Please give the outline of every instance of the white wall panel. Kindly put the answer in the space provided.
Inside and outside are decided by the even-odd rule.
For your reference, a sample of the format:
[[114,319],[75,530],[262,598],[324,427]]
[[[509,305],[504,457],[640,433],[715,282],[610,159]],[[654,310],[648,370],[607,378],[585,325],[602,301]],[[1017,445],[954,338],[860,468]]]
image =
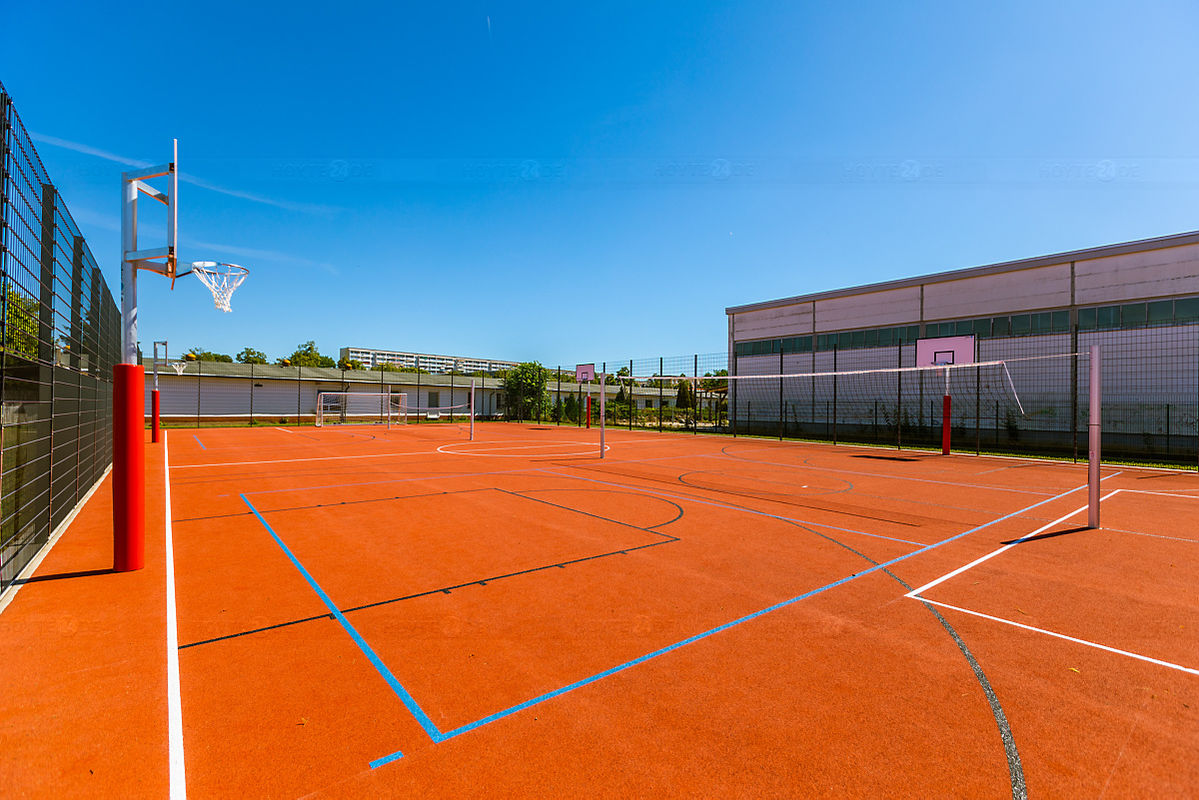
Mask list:
[[810,302],[791,306],[786,306],[734,314],[734,338],[738,341],[757,339],[787,337],[812,333],[812,318]]
[[1070,272],[1068,263],[1038,268],[925,284],[924,319],[930,321],[968,317],[987,316],[1068,306],[1070,302]]
[[815,317],[817,330],[821,332],[847,329],[884,327],[918,322],[920,318],[920,287],[906,287],[902,288],[827,299],[817,301]]
[[1189,245],[1107,257],[1076,262],[1076,302],[1081,305],[1125,302],[1139,299],[1199,293],[1199,245]]

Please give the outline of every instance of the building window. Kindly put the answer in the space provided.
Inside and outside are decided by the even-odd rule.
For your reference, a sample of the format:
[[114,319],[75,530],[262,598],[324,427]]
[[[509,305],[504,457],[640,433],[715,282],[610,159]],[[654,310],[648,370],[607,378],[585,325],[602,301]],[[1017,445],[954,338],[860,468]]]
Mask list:
[[1148,303],[1148,324],[1153,325],[1170,324],[1173,320],[1173,302],[1169,300],[1157,301]]
[[429,391],[427,395],[429,407],[438,407],[440,404],[440,395],[439,391]]

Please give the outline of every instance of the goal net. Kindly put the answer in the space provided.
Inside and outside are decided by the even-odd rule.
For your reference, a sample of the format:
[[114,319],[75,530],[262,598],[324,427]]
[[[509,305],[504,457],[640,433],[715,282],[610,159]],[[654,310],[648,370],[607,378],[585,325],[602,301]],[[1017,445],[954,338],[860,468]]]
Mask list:
[[334,424],[384,425],[388,427],[395,423],[406,403],[406,393],[326,391],[317,394],[316,423],[318,427]]
[[473,407],[470,401],[458,404],[448,405],[418,405],[414,402],[410,404],[404,395],[404,400],[393,408],[393,424],[406,424],[410,422],[429,421],[435,421],[468,422],[473,421]]

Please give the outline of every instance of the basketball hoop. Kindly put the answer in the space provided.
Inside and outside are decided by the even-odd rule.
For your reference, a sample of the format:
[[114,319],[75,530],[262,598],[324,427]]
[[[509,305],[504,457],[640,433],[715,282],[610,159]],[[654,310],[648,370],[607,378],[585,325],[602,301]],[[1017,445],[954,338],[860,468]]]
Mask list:
[[186,367],[188,363],[181,361],[172,363],[169,365],[173,368],[177,375],[182,376]]
[[232,293],[238,288],[248,275],[248,269],[239,265],[220,262],[202,261],[192,263],[190,272],[196,275],[212,293],[215,307],[225,312],[231,312],[230,300]]

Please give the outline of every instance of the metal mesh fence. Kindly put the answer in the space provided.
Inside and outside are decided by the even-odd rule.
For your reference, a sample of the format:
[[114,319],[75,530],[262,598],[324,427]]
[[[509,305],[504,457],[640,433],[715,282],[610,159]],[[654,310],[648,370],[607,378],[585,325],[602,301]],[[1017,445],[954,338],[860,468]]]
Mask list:
[[[978,340],[978,362],[1003,361],[1010,372],[1016,403],[1005,397],[986,367],[977,370],[972,384],[969,369],[956,370],[951,388],[953,448],[974,451],[1086,458],[1089,372],[1085,354],[1094,343],[1101,347],[1103,457],[1199,468],[1199,324],[1174,324],[1153,327]],[[937,369],[914,372],[881,374],[869,379],[847,375],[817,380],[733,380],[730,393],[732,433],[868,443],[901,447],[940,447],[944,380]],[[733,373],[738,376],[823,372],[850,373],[916,365],[914,345],[736,357]]]
[[0,326],[0,574],[0,592],[8,587],[111,464],[112,370],[119,353],[119,313],[91,251],[51,181],[5,89],[0,85]]

